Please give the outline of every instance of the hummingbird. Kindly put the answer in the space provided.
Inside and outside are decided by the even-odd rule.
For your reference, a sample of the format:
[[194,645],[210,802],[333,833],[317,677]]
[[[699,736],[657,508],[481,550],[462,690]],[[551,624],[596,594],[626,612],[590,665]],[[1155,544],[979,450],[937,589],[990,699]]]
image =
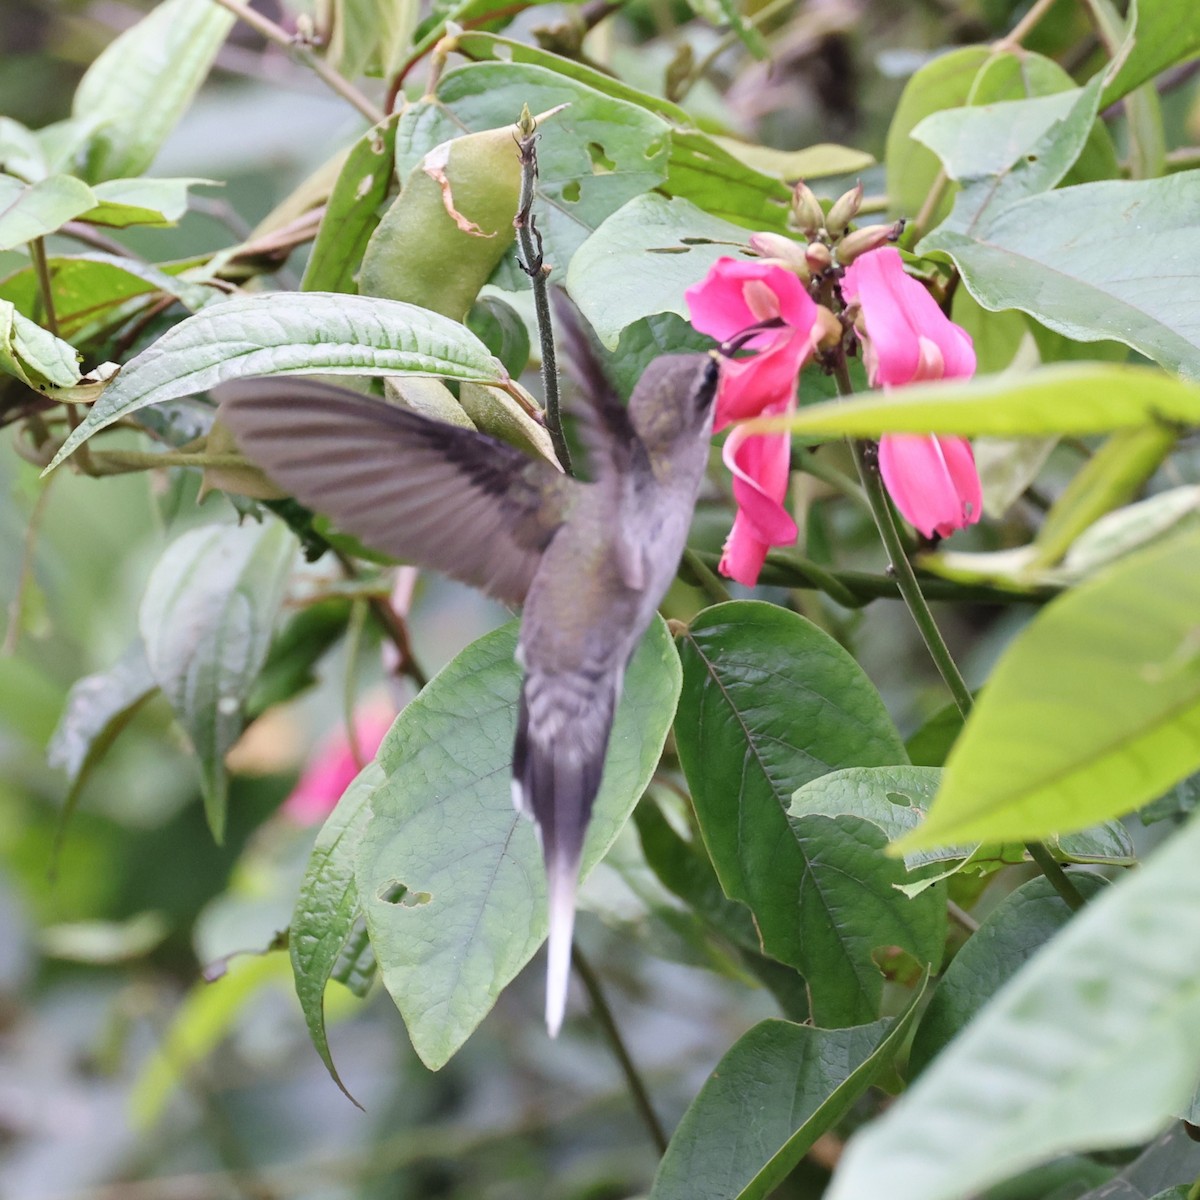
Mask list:
[[545,867],[549,905],[546,1024],[552,1038],[562,1025],[569,977],[579,868],[588,821],[599,787],[624,672],[678,568],[707,462],[718,376],[717,357],[698,353],[660,356],[647,366],[625,406],[608,381],[583,330],[571,314],[561,322],[565,349],[585,402],[580,429],[594,478],[587,483],[486,434],[452,425],[326,383],[294,378],[247,379],[218,388],[219,412],[243,453],[292,495],[377,551],[445,573],[523,611],[515,660],[523,671],[513,755],[512,794],[515,808],[535,823]]

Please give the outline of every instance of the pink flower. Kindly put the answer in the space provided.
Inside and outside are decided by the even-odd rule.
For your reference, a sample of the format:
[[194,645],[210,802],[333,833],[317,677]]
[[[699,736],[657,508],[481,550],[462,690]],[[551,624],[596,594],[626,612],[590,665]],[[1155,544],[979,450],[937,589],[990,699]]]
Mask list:
[[[310,825],[323,821],[333,809],[359,770],[344,728],[327,739],[279,810],[299,825]],[[355,719],[356,740],[365,762],[373,758],[395,717],[394,711],[385,705],[374,705],[359,712]]]
[[[731,531],[725,543],[719,569],[721,573],[749,587],[755,585],[770,545],[791,545],[798,536],[797,525],[782,505],[787,489],[790,465],[790,437],[786,432],[770,434],[747,434],[741,426],[731,432],[723,448],[723,460],[733,475],[733,490],[738,509]],[[792,413],[796,405],[793,396],[765,409],[762,414],[770,416]]]
[[[864,358],[871,386],[901,386],[923,380],[972,377],[977,363],[969,334],[948,319],[924,287],[905,273],[899,251],[890,246],[863,254],[846,268],[841,288],[846,300],[860,305]],[[982,511],[981,488],[970,445],[964,438],[908,435],[882,437],[878,451],[883,481],[902,516],[927,537],[942,537],[979,520]]]
[[884,483],[897,507],[907,520],[927,538],[948,537],[958,529],[979,520],[982,508],[981,486],[970,443],[965,438],[911,435],[888,435],[881,439],[879,447],[879,466]]
[[725,427],[730,421],[759,415],[767,408],[794,398],[798,372],[811,351],[818,310],[796,274],[768,260],[739,260],[723,256],[713,266],[703,281],[685,292],[693,327],[723,343],[764,322],[781,321],[781,325],[761,331],[744,343],[746,348],[757,352],[747,358],[727,360],[722,367],[716,407],[715,432]]

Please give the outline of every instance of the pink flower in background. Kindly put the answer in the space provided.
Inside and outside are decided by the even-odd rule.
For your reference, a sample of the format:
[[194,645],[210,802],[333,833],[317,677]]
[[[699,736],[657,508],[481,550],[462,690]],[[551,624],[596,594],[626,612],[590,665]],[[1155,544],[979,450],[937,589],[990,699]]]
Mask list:
[[[733,490],[738,509],[731,531],[725,543],[719,569],[721,573],[749,587],[755,585],[770,545],[792,545],[798,536],[796,524],[782,504],[787,489],[790,465],[790,435],[786,432],[771,434],[747,434],[740,428],[734,428],[723,447],[723,460],[733,475]],[[794,411],[796,401],[790,398],[763,410],[762,415],[781,415]]]
[[[359,771],[344,728],[326,739],[292,791],[282,804],[280,811],[297,824],[309,825],[324,821]],[[356,740],[364,762],[374,757],[385,735],[395,718],[395,712],[385,705],[377,704],[364,708],[355,717]]]
[[767,409],[794,398],[798,372],[812,350],[818,309],[795,273],[767,260],[739,260],[724,256],[714,264],[703,281],[685,292],[693,327],[725,343],[758,324],[780,320],[781,325],[760,331],[745,343],[745,348],[756,352],[743,359],[728,359],[722,364],[714,431],[718,431],[734,420],[757,416]]
[[[845,271],[841,289],[848,302],[859,304],[864,357],[871,386],[889,387],[945,378],[970,378],[975,372],[976,360],[970,335],[946,317],[927,290],[905,272],[899,251],[888,246],[861,255]],[[927,537],[944,537],[980,519],[982,508],[981,487],[970,444],[964,438],[889,434],[879,441],[880,470],[885,484],[901,515]]]

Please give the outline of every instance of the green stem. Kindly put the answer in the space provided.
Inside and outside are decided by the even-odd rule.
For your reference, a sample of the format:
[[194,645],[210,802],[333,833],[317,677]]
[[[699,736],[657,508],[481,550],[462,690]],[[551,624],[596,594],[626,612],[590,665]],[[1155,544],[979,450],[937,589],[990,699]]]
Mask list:
[[635,1105],[650,1137],[661,1156],[667,1151],[668,1139],[650,1100],[648,1092],[624,1042],[595,972],[577,946],[572,949],[573,967],[588,994],[593,1013],[605,1036],[623,1074]]
[[542,240],[532,214],[538,172],[536,148],[536,126],[527,107],[522,112],[519,127],[522,133],[518,146],[522,171],[518,209],[514,222],[522,258],[521,267],[531,280],[540,348],[546,426],[560,464],[568,476],[573,474],[571,458],[561,423],[559,383],[547,283],[549,272],[543,261]]
[[[941,677],[946,684],[964,720],[968,717],[973,705],[972,695],[948,648],[929,607],[903,545],[877,463],[868,453],[864,443],[856,441],[853,445],[861,479],[901,594]],[[1026,851],[1062,899],[1075,911],[1086,902],[1044,844],[1030,841],[1025,844]],[[852,395],[853,389],[843,355],[839,357],[834,369],[839,391],[844,396]]]
[[702,588],[716,604],[731,601],[731,596],[716,574],[700,554],[690,548],[685,548],[682,561],[692,573]]
[[46,327],[55,337],[59,336],[59,328],[53,294],[52,284],[43,237],[37,237],[29,245],[35,269]]

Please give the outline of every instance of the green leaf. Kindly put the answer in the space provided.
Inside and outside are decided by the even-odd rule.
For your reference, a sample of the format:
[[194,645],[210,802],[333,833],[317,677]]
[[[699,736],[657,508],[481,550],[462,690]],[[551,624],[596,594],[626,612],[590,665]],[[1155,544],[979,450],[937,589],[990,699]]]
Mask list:
[[389,80],[404,61],[417,23],[419,6],[415,0],[333,0],[332,23],[333,32],[327,54],[328,62],[343,76],[352,79],[363,73]]
[[314,292],[243,295],[209,307],[169,329],[155,344],[131,361],[67,440],[47,469],[51,470],[94,433],[148,405],[203,391],[223,382],[254,375],[321,374],[378,375],[404,373],[498,383],[506,378],[502,367],[465,327],[436,313],[397,301]]
[[[937,792],[942,773],[937,767],[885,766],[853,768],[832,772],[806,784],[795,792],[789,810],[790,817],[853,815],[867,820],[879,827],[891,842],[918,828]],[[1048,839],[1058,859],[1070,862],[1101,863],[1112,866],[1127,866],[1136,861],[1131,840],[1120,823],[1112,822],[1087,831]],[[916,851],[905,856],[905,865],[911,873],[925,866],[957,862],[981,871],[1021,862],[1026,854],[1021,842],[985,846],[974,843]]]
[[[130,299],[158,292],[177,298],[188,309],[196,311],[221,294],[215,290],[139,260],[95,252],[81,255],[49,257],[48,264],[60,334],[65,337],[74,337],[94,327],[105,313],[113,314]],[[40,309],[40,288],[35,270],[31,266],[0,281],[0,298],[12,303],[26,316],[32,317]]]
[[808,181],[863,172],[876,163],[874,157],[865,151],[832,143],[822,143],[795,150],[782,150],[728,137],[711,135],[709,140],[747,166],[760,173],[788,183],[804,180]]
[[170,545],[152,570],[141,605],[139,621],[150,670],[189,737],[199,761],[207,819],[217,841],[223,838],[227,782],[223,758],[242,731],[245,700],[267,656],[272,630],[296,551],[295,539],[279,521],[257,526],[212,526],[190,530]]
[[[1010,893],[995,907],[956,955],[940,980],[918,1026],[909,1055],[909,1078],[918,1075],[1042,946],[1067,925],[1074,914],[1045,878],[1034,878]],[[1090,899],[1108,882],[1101,876],[1073,872],[1071,881],[1086,899]]]
[[[504,987],[528,961],[546,936],[545,877],[533,826],[514,812],[510,794],[511,757],[521,673],[513,659],[517,629],[512,623],[470,645],[405,708],[376,756],[388,779],[372,794],[372,818],[359,854],[357,882],[383,979],[401,1012],[417,1054],[433,1070],[446,1063],[485,1016]],[[679,693],[679,665],[663,623],[655,622],[627,672],[601,788],[590,823],[582,868],[585,876],[610,847],[656,767]]]
[[189,188],[199,185],[217,186],[214,181],[198,178],[135,178],[111,180],[93,185],[92,191],[98,203],[96,207],[83,213],[81,219],[90,223],[118,228],[140,225],[158,227],[172,226],[187,212]]
[[762,424],[761,428],[786,428],[795,433],[875,437],[885,433],[929,433],[1009,437],[1051,434],[1089,435],[1159,423],[1186,426],[1200,424],[1200,386],[1148,368],[1112,364],[1053,364],[1019,375],[916,384],[891,392],[876,392],[846,401],[834,401],[806,407],[792,417]]
[[1191,1181],[1200,1176],[1200,1147],[1188,1134],[1182,1125],[1176,1124],[1152,1143],[1127,1167],[1102,1188],[1087,1193],[1078,1200],[1146,1200],[1158,1196],[1175,1181]]
[[141,706],[158,689],[140,640],[135,641],[112,667],[80,679],[70,689],[63,712],[47,746],[47,762],[67,773],[68,791],[64,806],[63,823],[67,821],[90,770],[105,753]]
[[665,190],[672,196],[689,200],[714,218],[727,220],[752,230],[786,231],[790,214],[791,189],[774,177],[749,166],[714,139],[696,131],[675,129],[671,135],[669,164]]
[[315,669],[318,662],[345,633],[350,616],[352,601],[345,597],[331,597],[312,604],[307,604],[292,616],[272,642],[267,658],[246,704],[246,716],[252,720],[273,705],[286,702],[319,681]]
[[380,219],[380,210],[389,192],[393,177],[396,131],[399,114],[394,114],[369,130],[351,148],[330,194],[304,274],[301,286],[305,292],[357,292],[356,275],[368,242]]
[[44,179],[50,170],[38,135],[19,122],[11,118],[0,116],[0,163],[5,173],[29,184]]
[[[935,113],[920,123],[911,135],[937,153],[949,178],[967,185],[957,199],[941,231],[953,229],[969,233],[982,213],[999,211],[1017,200],[1051,189],[1062,180],[1083,151],[1094,125],[1099,97],[1099,79],[1086,87],[1039,97]],[[938,248],[937,236],[922,242],[922,250]]]
[[484,62],[448,71],[437,85],[437,99],[467,131],[487,130],[512,123],[526,104],[535,115],[564,104],[569,106],[542,125],[538,151],[538,200],[535,211],[549,261],[563,266],[591,232],[629,200],[666,180],[670,128],[663,119],[642,108],[540,66]]
[[970,46],[953,50],[934,58],[915,73],[905,86],[888,131],[885,156],[890,211],[896,216],[913,217],[920,212],[938,176],[940,165],[935,155],[911,136],[913,129],[928,115],[967,104],[976,75],[992,55],[986,47]]
[[750,1030],[726,1053],[681,1120],[658,1169],[649,1200],[762,1200],[781,1184],[818,1139],[845,1117],[856,1100],[878,1079],[902,1045],[912,1022],[922,987],[901,1016],[857,1027],[829,1031],[779,1020],[765,1020]]
[[328,1043],[325,1024],[324,999],[326,987],[351,942],[362,917],[354,871],[355,858],[370,818],[369,800],[374,789],[385,781],[383,769],[373,761],[356,776],[319,832],[301,885],[290,927],[289,946],[297,994],[314,1045],[336,1085],[357,1105],[337,1072]]
[[899,844],[903,850],[934,846],[948,839],[1027,840],[1077,829],[1133,810],[1200,768],[1200,677],[1196,667],[1196,613],[1200,600],[1200,532],[1190,532],[1156,543],[1053,601],[1028,624],[1004,652],[946,763],[941,789],[925,824]]
[[955,228],[955,216],[919,244],[920,252],[944,251],[954,260],[972,294],[989,311],[1017,308],[1076,341],[1116,340],[1185,375],[1200,377],[1200,291],[1178,287],[1171,282],[1200,257],[1200,228],[1194,220],[1193,205],[1200,171],[1188,171],[1153,180],[1096,182],[1031,196],[1001,208],[977,208],[977,198],[965,192],[959,201],[966,213],[980,213],[965,229]]
[[72,108],[73,116],[92,130],[86,149],[85,177],[90,181],[138,176],[145,171],[197,92],[236,18],[212,0],[163,0],[136,24],[112,41],[87,70],[77,88]]
[[1074,475],[1049,509],[1034,541],[1037,553],[1033,563],[1037,566],[1047,566],[1058,562],[1070,547],[1094,522],[1137,496],[1162,465],[1180,438],[1181,431],[1165,426],[1152,425],[1118,432],[1104,443]]
[[903,763],[905,751],[876,691],[847,652],[805,618],[761,602],[735,602],[708,609],[694,621],[681,645],[685,685],[675,726],[677,744],[704,840],[725,892],[751,908],[765,953],[800,970],[809,984],[814,1021],[827,1025],[857,1024],[877,1017],[883,979],[871,955],[880,946],[902,946],[924,963],[940,955],[945,910],[933,889],[910,901],[893,886],[907,881],[907,871],[881,854],[887,839],[879,828],[855,816],[787,818],[792,792],[808,781],[845,766]]
[[753,24],[749,23],[739,9],[737,0],[688,0],[689,6],[698,17],[717,27],[726,26],[732,31],[752,57],[760,60],[766,58],[768,53],[762,35]]
[[1072,544],[1064,560],[1064,568],[1073,576],[1081,578],[1168,534],[1192,528],[1200,519],[1200,486],[1192,485],[1169,489],[1101,517]]
[[71,345],[50,333],[18,312],[9,301],[0,300],[0,370],[15,377],[36,390],[43,391],[48,387],[71,387],[81,378],[78,366],[79,355]]
[[9,250],[56,231],[65,223],[94,207],[96,200],[93,190],[80,180],[64,175],[56,175],[29,185],[7,175],[0,175],[0,251]]
[[683,292],[701,281],[720,256],[738,256],[748,236],[742,228],[708,215],[689,201],[651,193],[637,197],[604,222],[575,252],[567,272],[567,289],[607,349],[616,349],[623,330],[640,319],[662,313],[673,313],[687,320],[689,315]]
[[1128,874],[1096,897],[997,994],[887,1113],[849,1142],[826,1200],[858,1200],[865,1196],[887,1196],[889,1200],[959,1200],[1029,1165],[1075,1149],[1125,1146],[1155,1135],[1190,1098],[1200,1072],[1200,978],[1194,968],[1200,956],[1200,822],[1193,820],[1141,869]]
[[1116,71],[1105,88],[1103,103],[1107,106],[1170,66],[1194,56],[1200,49],[1200,10],[1189,0],[1131,0],[1127,39],[1114,61]]

